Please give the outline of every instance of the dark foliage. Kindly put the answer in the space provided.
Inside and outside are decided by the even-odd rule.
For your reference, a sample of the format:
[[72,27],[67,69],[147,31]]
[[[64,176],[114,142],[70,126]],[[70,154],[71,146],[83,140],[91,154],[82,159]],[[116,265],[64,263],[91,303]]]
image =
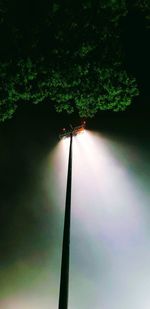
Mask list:
[[[78,110],[80,116],[89,117],[93,116],[98,110],[111,110],[116,111],[125,110],[134,96],[138,95],[138,90],[135,78],[126,71],[124,63],[124,52],[120,41],[122,19],[126,17],[130,5],[124,0],[113,0],[105,1],[91,0],[75,1],[63,0],[44,1],[15,0],[11,1],[7,0],[3,0],[0,4],[0,35],[1,39],[0,50],[0,120],[2,121],[11,117],[16,109],[17,105],[23,101],[36,103],[43,102],[47,102],[54,105],[59,112],[63,110],[70,112]],[[134,6],[143,13],[147,21],[149,20],[149,2],[145,0],[145,6],[142,1],[136,0]]]

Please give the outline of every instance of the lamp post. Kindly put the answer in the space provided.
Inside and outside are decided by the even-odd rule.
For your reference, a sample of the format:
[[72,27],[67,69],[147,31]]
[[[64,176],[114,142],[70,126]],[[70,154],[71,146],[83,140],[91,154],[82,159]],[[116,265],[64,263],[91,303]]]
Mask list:
[[70,141],[69,156],[68,165],[67,186],[66,194],[65,215],[64,221],[63,242],[62,252],[61,271],[60,287],[59,302],[59,309],[67,309],[68,307],[68,296],[69,276],[69,263],[70,243],[70,229],[71,209],[71,193],[72,173],[72,138],[73,136],[71,132],[70,137]]
[[64,222],[63,239],[62,250],[61,271],[60,285],[59,298],[59,309],[67,309],[68,307],[68,301],[69,281],[69,266],[70,246],[70,232],[71,212],[71,199],[72,179],[72,148],[73,136],[74,136],[83,131],[85,127],[85,122],[80,126],[72,128],[71,126],[71,130],[66,131],[65,128],[63,134],[60,135],[60,138],[64,138],[69,137],[70,139],[69,155],[68,164],[67,186],[66,193],[65,213]]

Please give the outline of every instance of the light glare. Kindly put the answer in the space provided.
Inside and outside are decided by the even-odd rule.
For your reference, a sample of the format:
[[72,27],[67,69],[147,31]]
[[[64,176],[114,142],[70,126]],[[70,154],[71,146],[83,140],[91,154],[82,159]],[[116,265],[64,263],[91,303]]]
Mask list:
[[[144,179],[147,169],[144,164],[144,160],[137,148],[129,146],[123,142],[118,142],[99,134],[85,130],[84,134],[80,134],[73,137],[73,164],[72,197],[71,238],[69,304],[68,309],[146,309],[150,308],[149,292],[150,288],[150,247],[149,236],[150,216],[149,207],[150,203],[148,177]],[[0,291],[0,308],[5,309],[53,309],[58,308],[61,256],[67,176],[68,161],[70,138],[61,140],[45,162],[41,181],[44,188],[44,195],[47,199],[47,207],[53,216],[49,223],[51,227],[52,235],[47,230],[47,238],[51,237],[51,247],[49,251],[47,265],[43,260],[38,264],[35,256],[31,260],[18,261],[16,265],[12,263],[9,267],[0,273],[2,280]],[[134,159],[141,156],[142,178],[140,173],[139,164]],[[44,225],[40,225],[41,231]]]
[[[128,166],[128,162],[125,162],[126,151],[121,155],[122,150],[119,144],[113,142],[99,134],[85,130],[84,134],[78,135],[73,138],[73,171],[72,196],[71,248],[70,283],[70,290],[69,307],[72,309],[89,309],[93,308],[120,309],[132,308],[133,309],[148,309],[144,306],[148,291],[145,290],[145,283],[150,289],[150,281],[149,277],[150,273],[150,251],[148,227],[146,223],[146,212],[147,202],[146,193],[142,191],[137,180],[133,176]],[[62,209],[62,203],[62,199],[57,201]],[[68,148],[66,148],[66,153],[64,157],[68,157]]]

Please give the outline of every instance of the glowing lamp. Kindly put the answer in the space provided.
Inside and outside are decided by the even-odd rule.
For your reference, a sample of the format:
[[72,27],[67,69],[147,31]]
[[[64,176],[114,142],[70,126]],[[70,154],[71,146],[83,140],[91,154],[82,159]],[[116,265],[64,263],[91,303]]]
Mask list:
[[74,128],[71,124],[70,127],[67,131],[64,127],[62,130],[64,132],[60,134],[59,137],[60,139],[65,138],[72,136],[76,136],[76,135],[84,132],[86,123],[85,121],[80,125],[75,127]]

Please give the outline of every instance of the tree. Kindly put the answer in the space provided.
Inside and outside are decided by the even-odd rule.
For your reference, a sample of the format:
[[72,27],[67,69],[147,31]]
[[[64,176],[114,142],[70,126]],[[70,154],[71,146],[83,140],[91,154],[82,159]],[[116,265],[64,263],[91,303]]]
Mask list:
[[[0,52],[0,119],[1,121],[11,117],[18,105],[23,101],[29,101],[34,103],[47,102],[54,104],[58,112],[65,110],[70,113],[77,109],[80,116],[89,117],[93,116],[98,110],[111,110],[115,111],[124,110],[131,102],[132,98],[138,94],[138,90],[135,78],[129,75],[126,70],[124,64],[124,53],[122,47],[120,38],[121,34],[121,18],[127,14],[126,0],[119,0],[100,1],[96,0],[72,1],[66,0],[62,2],[61,0],[46,2],[46,6],[43,8],[42,1],[38,1],[38,6],[33,3],[31,7],[27,0],[21,3],[24,9],[23,11],[19,7],[19,1],[15,0],[16,5],[12,6],[12,2],[4,1],[1,17],[1,33],[3,33],[3,42]],[[5,40],[5,33],[9,34],[9,42]],[[23,22],[28,19],[28,23]],[[27,14],[30,8],[30,14]]]
[[148,0],[132,0],[134,1],[127,0],[127,4],[128,8],[133,9],[131,10],[136,11],[141,14],[142,14],[145,20],[145,25],[147,29],[150,29],[150,1]]

